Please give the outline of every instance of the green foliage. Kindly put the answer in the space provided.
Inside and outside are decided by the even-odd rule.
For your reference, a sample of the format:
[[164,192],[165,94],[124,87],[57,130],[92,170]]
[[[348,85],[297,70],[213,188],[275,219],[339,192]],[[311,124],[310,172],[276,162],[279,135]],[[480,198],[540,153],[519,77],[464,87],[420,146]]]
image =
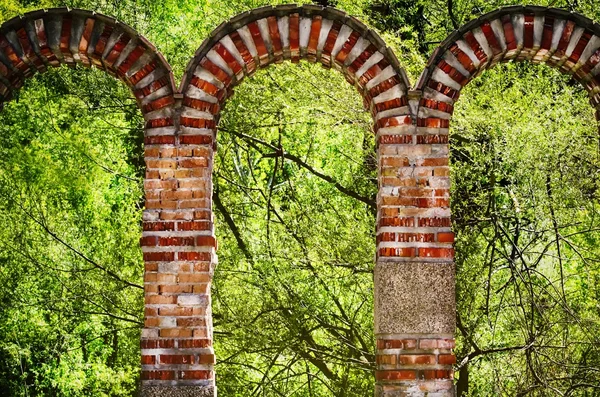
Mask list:
[[[285,65],[261,72],[241,85],[228,104],[220,124],[220,146],[215,173],[215,200],[220,213],[217,234],[225,249],[220,249],[220,263],[215,273],[214,308],[218,379],[219,390],[226,395],[279,395],[283,394],[355,396],[371,394],[373,385],[372,270],[376,176],[373,134],[368,130],[369,116],[363,112],[360,98],[338,73],[311,64]],[[330,183],[317,176],[313,170],[333,177],[335,182],[366,199],[361,201],[342,193]],[[246,250],[240,249],[236,239],[244,242]]]
[[140,230],[142,190],[141,146],[143,134],[140,115],[126,88],[101,72],[59,69],[29,81],[17,100],[9,102],[0,116],[0,289],[0,387],[8,395],[130,395],[136,387],[138,368],[138,341],[143,301],[140,287],[143,267],[138,246]]
[[469,376],[469,395],[501,395],[563,393],[581,393],[599,382],[598,374],[592,369],[598,362],[598,254],[596,242],[599,238],[597,220],[599,154],[597,124],[583,91],[568,78],[545,66],[525,64],[507,64],[485,73],[465,90],[455,112],[451,140],[453,167],[452,207],[458,239],[456,246],[458,321],[460,325],[458,360],[465,359],[459,378]]

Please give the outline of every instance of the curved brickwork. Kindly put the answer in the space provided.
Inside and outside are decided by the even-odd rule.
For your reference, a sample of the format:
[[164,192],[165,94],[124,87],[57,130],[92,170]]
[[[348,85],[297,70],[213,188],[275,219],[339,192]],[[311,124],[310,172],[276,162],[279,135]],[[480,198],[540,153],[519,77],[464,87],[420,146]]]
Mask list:
[[600,26],[582,15],[558,9],[532,6],[513,6],[497,10],[468,23],[448,37],[436,50],[430,60],[416,88],[423,92],[418,115],[418,125],[430,132],[439,131],[443,134],[447,131],[454,104],[458,99],[462,88],[484,70],[500,62],[517,61],[525,60],[536,63],[545,63],[558,69],[565,74],[573,75],[589,93],[592,106],[597,110],[600,105]]
[[173,125],[169,112],[160,110],[170,107],[174,102],[173,97],[175,90],[173,77],[169,65],[155,47],[131,28],[109,17],[82,10],[70,10],[65,7],[31,12],[21,17],[16,17],[3,24],[0,28],[0,104],[12,98],[14,92],[22,86],[25,79],[31,77],[37,72],[44,72],[49,67],[57,67],[63,64],[71,66],[80,65],[102,69],[121,80],[130,87],[138,100],[148,129],[159,126]]
[[[182,82],[183,108],[181,121],[182,135],[209,146],[215,138],[219,112],[234,86],[261,67],[287,60],[294,62],[304,59],[340,70],[349,82],[357,87],[374,119],[381,165],[379,180],[380,185],[378,221],[379,229],[377,240],[379,257],[406,258],[447,258],[452,248],[449,233],[449,214],[426,210],[448,202],[447,182],[430,178],[427,171],[444,160],[437,157],[443,155],[422,148],[417,160],[412,149],[416,144],[430,146],[414,134],[409,106],[408,80],[396,57],[379,36],[357,20],[336,9],[313,6],[280,6],[261,8],[242,14],[223,24],[205,41],[188,67]],[[424,209],[413,213],[401,211],[405,207]]]

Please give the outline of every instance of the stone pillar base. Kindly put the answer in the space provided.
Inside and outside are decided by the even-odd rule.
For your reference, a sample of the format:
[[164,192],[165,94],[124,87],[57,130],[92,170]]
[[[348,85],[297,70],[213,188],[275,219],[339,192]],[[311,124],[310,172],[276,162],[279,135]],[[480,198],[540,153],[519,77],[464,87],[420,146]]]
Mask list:
[[162,385],[143,385],[140,393],[140,397],[217,397],[217,391],[215,386],[188,386],[180,385],[182,386]]

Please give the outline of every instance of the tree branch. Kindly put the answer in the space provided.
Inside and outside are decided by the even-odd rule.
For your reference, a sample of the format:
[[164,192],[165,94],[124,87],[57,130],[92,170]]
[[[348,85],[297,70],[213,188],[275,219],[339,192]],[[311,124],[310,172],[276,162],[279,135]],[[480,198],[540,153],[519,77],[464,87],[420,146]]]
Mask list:
[[368,205],[371,209],[376,210],[376,204],[375,200],[361,195],[359,193],[347,188],[340,184],[333,178],[318,171],[298,157],[286,152],[281,147],[281,149],[264,141],[246,134],[227,129],[219,128],[222,131],[230,133],[240,138],[254,142],[269,148],[275,153],[262,155],[266,158],[273,157],[283,157],[293,162],[299,166],[305,169],[314,175],[331,184],[339,191]]

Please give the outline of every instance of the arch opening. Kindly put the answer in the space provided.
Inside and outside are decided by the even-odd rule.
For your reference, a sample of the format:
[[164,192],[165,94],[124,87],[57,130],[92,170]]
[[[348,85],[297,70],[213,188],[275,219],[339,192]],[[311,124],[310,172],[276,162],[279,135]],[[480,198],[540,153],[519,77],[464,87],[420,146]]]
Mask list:
[[160,123],[154,113],[166,108],[173,103],[174,80],[167,62],[151,43],[128,26],[106,16],[79,9],[56,8],[48,10],[33,11],[12,19],[2,24],[0,39],[0,102],[10,100],[26,79],[39,72],[44,72],[50,67],[57,67],[61,65],[74,66],[96,67],[121,80],[132,90],[139,103],[149,128]]
[[[468,23],[452,34],[435,50],[416,86],[421,95],[416,120],[416,130],[433,134],[448,134],[451,119],[462,90],[465,86],[484,71],[501,62],[524,61],[535,63],[544,63],[579,82],[588,94],[590,103],[598,116],[598,93],[597,82],[600,42],[598,38],[599,26],[589,19],[581,15],[551,8],[532,6],[513,6],[497,10]],[[466,392],[467,373],[460,377],[457,385],[460,392]],[[555,176],[548,176],[548,180],[544,182],[548,194],[552,195]],[[513,205],[517,196],[509,195],[506,200]],[[517,214],[516,219],[524,220],[524,214]],[[522,208],[514,208],[518,213]],[[511,88],[505,88],[509,94]],[[493,125],[497,119],[488,124]],[[554,223],[553,230],[558,227]]]
[[[372,259],[375,253],[373,241],[375,216],[376,172],[375,150],[370,115],[364,111],[361,98],[336,72],[305,62],[298,65],[287,63],[259,71],[237,88],[234,96],[230,98],[219,122],[218,149],[215,153],[214,188],[213,195],[216,235],[219,242],[219,262],[213,278],[213,310],[215,324],[216,384],[220,393],[230,395],[256,389],[266,393],[288,393],[310,382],[312,393],[320,395],[371,395],[373,390],[372,301]],[[340,362],[334,357],[354,357],[350,362]]]
[[141,208],[143,204],[143,118],[127,87],[101,72],[87,69],[56,68],[28,79],[19,91],[16,100],[7,103],[0,115],[2,157],[0,168],[2,239],[0,250],[2,281],[2,335],[0,388],[6,395],[19,395],[26,386],[29,394],[93,393],[98,382],[117,395],[132,394],[137,388],[139,339],[143,308],[143,266],[139,241],[141,234]]

